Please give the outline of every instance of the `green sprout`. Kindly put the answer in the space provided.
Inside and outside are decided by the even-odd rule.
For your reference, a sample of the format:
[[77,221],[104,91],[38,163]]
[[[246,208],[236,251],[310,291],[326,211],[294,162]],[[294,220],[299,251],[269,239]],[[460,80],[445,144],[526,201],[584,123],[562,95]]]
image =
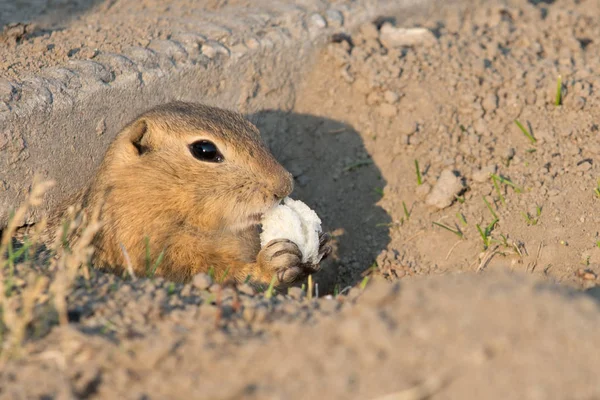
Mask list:
[[403,209],[406,221],[408,221],[410,217],[410,212],[409,212],[405,202],[403,201],[402,200]]
[[464,237],[464,234],[458,228],[454,229],[449,226],[445,224],[436,222],[432,222],[432,224],[440,227],[454,234],[460,238],[461,239],[465,238]]
[[486,196],[482,196],[483,200],[494,219],[498,220],[499,218],[495,211],[493,209],[490,204],[485,197]]
[[515,123],[526,137],[529,139],[532,144],[535,144],[537,141],[533,135],[517,120],[515,119],[514,121]]
[[274,274],[271,280],[268,288],[266,292],[265,293],[265,297],[266,299],[270,299],[273,297],[274,293],[274,288],[277,277],[277,276],[278,275]]
[[491,242],[491,234],[494,228],[498,221],[498,219],[494,219],[485,229],[485,230],[482,229],[479,224],[476,224],[476,227],[482,239],[484,247],[484,250],[487,250]]
[[418,185],[422,185],[423,182],[421,172],[419,166],[418,160],[415,160],[415,166],[417,178],[417,183]]

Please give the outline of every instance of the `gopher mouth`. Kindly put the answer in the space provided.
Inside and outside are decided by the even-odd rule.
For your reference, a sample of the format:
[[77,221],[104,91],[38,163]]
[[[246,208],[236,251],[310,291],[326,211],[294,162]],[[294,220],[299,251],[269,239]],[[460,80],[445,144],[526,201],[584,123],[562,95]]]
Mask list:
[[260,224],[261,221],[264,214],[265,213],[256,213],[249,215],[248,220],[253,223]]
[[260,228],[262,220],[264,216],[264,214],[273,208],[282,203],[283,200],[281,200],[276,202],[266,209],[259,212],[251,213],[243,220],[247,222],[247,224],[243,224],[243,223],[240,225],[245,225],[246,228],[257,226]]

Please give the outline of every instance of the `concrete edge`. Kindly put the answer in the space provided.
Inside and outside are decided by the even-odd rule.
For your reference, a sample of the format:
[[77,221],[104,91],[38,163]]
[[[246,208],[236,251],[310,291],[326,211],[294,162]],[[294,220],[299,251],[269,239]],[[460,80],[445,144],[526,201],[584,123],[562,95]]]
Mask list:
[[380,15],[407,7],[427,3],[431,0],[349,0],[336,3],[326,9],[315,0],[315,7],[300,7],[281,3],[224,26],[207,21],[199,25],[198,32],[182,32],[166,40],[154,40],[145,48],[132,46],[121,54],[101,53],[92,60],[70,62],[66,65],[49,68],[36,75],[24,76],[21,82],[12,82],[0,77],[0,228],[6,224],[10,211],[22,202],[35,175],[54,180],[57,185],[47,194],[44,206],[28,215],[26,223],[35,222],[41,215],[81,187],[91,178],[109,143],[123,125],[144,110],[159,103],[175,99],[202,102],[247,113],[267,108],[290,110],[294,107],[296,87],[318,51],[333,33],[350,31],[359,24]]

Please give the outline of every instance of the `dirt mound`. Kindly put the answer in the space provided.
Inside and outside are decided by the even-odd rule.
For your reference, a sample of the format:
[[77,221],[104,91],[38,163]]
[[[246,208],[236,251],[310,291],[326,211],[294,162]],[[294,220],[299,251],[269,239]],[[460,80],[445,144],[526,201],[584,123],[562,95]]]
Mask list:
[[[113,341],[102,335],[94,335],[75,326],[56,329],[45,339],[28,347],[26,358],[10,365],[0,373],[1,398],[67,398],[74,395],[79,398],[255,398],[372,398],[411,389],[419,398],[439,391],[435,398],[455,398],[590,399],[600,395],[596,375],[600,360],[596,352],[595,335],[600,326],[600,315],[597,304],[587,296],[558,288],[527,277],[493,273],[482,276],[464,275],[418,279],[406,284],[375,282],[362,293],[357,289],[338,298],[299,302],[279,296],[271,301],[256,298],[243,306],[243,314],[227,313],[231,301],[226,294],[222,304],[223,320],[215,327],[215,306],[207,304],[161,318],[154,316],[151,331]],[[236,327],[246,324],[263,327],[260,335],[241,335]],[[157,299],[139,299],[125,309],[153,307]],[[253,321],[246,316],[264,309],[263,317]],[[128,312],[115,304],[104,308]]]

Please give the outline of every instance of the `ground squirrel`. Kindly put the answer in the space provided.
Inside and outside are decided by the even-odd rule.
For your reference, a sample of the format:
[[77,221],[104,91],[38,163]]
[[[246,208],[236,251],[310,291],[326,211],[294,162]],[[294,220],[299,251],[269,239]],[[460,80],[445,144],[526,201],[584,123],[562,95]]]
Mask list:
[[[259,224],[262,214],[292,192],[294,178],[276,160],[264,144],[256,127],[239,114],[229,111],[204,105],[180,102],[174,102],[158,106],[142,114],[123,128],[109,147],[94,179],[69,202],[78,202],[85,212],[99,206],[103,226],[94,239],[93,265],[121,274],[126,267],[125,253],[127,253],[136,274],[145,275],[146,249],[150,249],[151,259],[155,261],[162,251],[163,258],[155,273],[172,281],[185,282],[198,273],[213,269],[216,276],[226,275],[239,282],[249,279],[254,283],[268,284],[276,274],[280,286],[288,285],[319,269],[318,265],[301,264],[301,252],[295,244],[287,240],[273,240],[260,249]],[[320,241],[320,252],[326,256],[330,253],[329,235],[323,234]],[[60,213],[52,219],[58,221]]]

